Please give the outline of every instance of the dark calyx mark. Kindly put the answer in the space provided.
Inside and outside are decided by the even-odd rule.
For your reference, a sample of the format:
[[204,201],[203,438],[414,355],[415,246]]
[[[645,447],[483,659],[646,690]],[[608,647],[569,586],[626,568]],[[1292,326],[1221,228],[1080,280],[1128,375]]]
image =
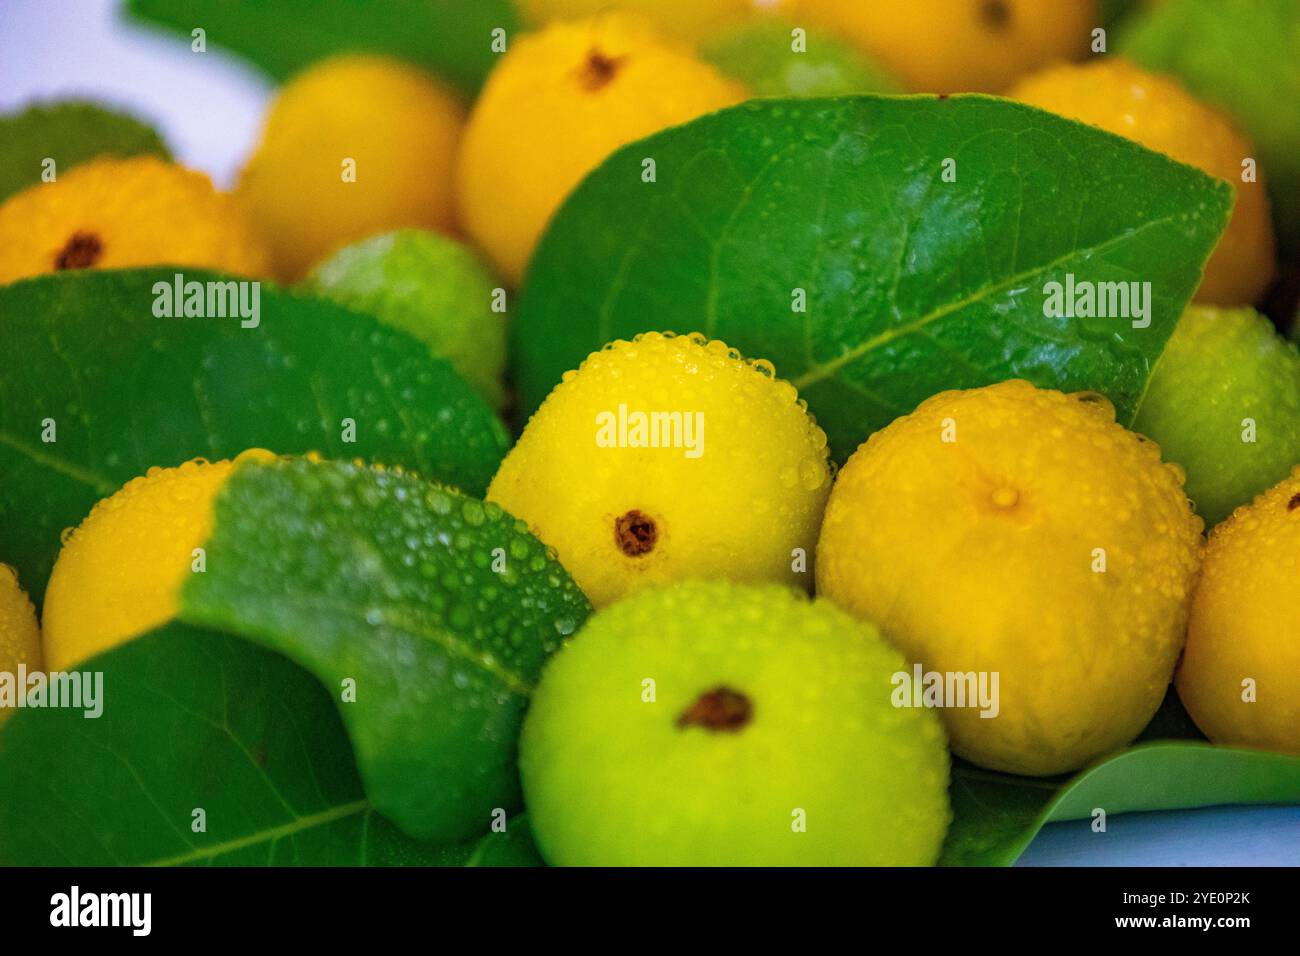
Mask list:
[[78,230],[68,240],[64,247],[55,257],[54,266],[57,271],[88,268],[96,264],[103,253],[103,244],[96,234]]
[[639,510],[633,509],[616,518],[614,524],[614,531],[616,543],[622,552],[631,557],[637,557],[652,551],[657,540],[657,528],[653,519]]
[[1289,501],[1287,505],[1287,511],[1290,512],[1300,507],[1300,493],[1296,493]]
[[701,695],[692,705],[679,716],[676,722],[677,727],[700,726],[708,730],[736,732],[748,724],[752,717],[753,707],[748,697],[727,687],[718,687]]
[[982,22],[989,28],[993,30],[1003,30],[1010,24],[1012,13],[1004,0],[985,0],[980,6],[979,14]]
[[610,57],[598,49],[594,48],[589,52],[579,75],[583,86],[590,91],[596,91],[609,84],[614,79],[627,57]]

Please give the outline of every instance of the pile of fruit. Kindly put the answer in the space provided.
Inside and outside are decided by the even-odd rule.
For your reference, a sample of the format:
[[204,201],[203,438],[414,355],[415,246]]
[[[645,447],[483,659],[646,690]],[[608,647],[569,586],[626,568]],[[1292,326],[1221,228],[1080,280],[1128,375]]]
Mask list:
[[234,189],[221,192],[137,119],[88,103],[39,104],[0,123],[0,669],[0,864],[913,865],[1011,862],[1045,821],[1071,818],[1104,834],[1104,813],[1213,803],[1300,802],[1300,351],[1288,339],[1300,290],[1300,130],[1295,113],[1300,2],[972,0],[869,4],[838,0],[532,0],[357,6],[132,0],[136,15],[182,29],[197,57],[225,45],[285,78]]

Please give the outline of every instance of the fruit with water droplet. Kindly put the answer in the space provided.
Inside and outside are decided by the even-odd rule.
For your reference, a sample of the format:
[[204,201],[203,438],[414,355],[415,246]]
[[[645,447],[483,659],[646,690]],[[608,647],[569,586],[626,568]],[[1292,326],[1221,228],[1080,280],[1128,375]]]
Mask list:
[[[0,675],[16,675],[21,665],[29,671],[40,670],[42,663],[41,637],[34,607],[18,581],[17,573],[8,565],[0,563]],[[10,708],[16,701],[7,701],[0,694],[0,722],[10,714]],[[15,684],[15,691],[24,689]]]

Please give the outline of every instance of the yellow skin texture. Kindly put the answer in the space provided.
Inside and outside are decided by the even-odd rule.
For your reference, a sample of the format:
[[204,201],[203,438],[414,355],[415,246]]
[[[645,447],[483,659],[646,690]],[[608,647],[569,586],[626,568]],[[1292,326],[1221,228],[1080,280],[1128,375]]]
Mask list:
[[233,196],[217,191],[206,176],[148,155],[125,159],[101,158],[76,166],[49,183],[38,183],[9,198],[0,208],[0,283],[74,268],[123,268],[161,264],[200,267],[255,277],[266,275],[269,262],[244,210]]
[[1025,79],[1007,94],[1029,104],[1108,130],[1228,182],[1236,193],[1236,203],[1227,228],[1207,264],[1203,280],[1195,296],[1197,302],[1232,306],[1257,302],[1274,274],[1274,236],[1262,169],[1255,182],[1242,182],[1242,161],[1256,155],[1253,145],[1223,114],[1193,98],[1172,78],[1151,74],[1116,56],[1084,64],[1059,65]]
[[[878,625],[887,638],[927,671],[999,673],[1000,714],[982,719],[977,708],[942,710],[955,754],[992,769],[1035,776],[1066,772],[1129,743],[1149,721],[1167,690],[1185,634],[1188,606],[1200,552],[1202,521],[1192,513],[1177,466],[1162,464],[1158,447],[1116,424],[1110,404],[1097,395],[1071,396],[1013,380],[980,389],[940,393],[874,435],[852,455],[841,471],[828,505],[817,552],[817,592]],[[1105,574],[1094,571],[1097,548],[1105,549]]]
[[[583,177],[620,146],[745,99],[745,88],[666,40],[639,18],[613,14],[586,20],[558,23],[536,34],[514,39],[491,74],[470,116],[458,161],[457,196],[461,224],[511,284],[518,286],[534,248],[552,214]],[[628,169],[629,185],[640,185],[640,163]]]
[[[42,663],[41,636],[34,608],[30,600],[19,584],[16,572],[8,565],[0,564],[0,673],[16,674],[20,663],[30,671],[40,670]],[[0,723],[9,715],[8,709],[0,708]]]
[[[940,722],[924,708],[893,708],[891,676],[904,668],[902,656],[867,625],[827,603],[775,585],[743,586],[725,582],[687,582],[640,593],[599,613],[548,663],[530,704],[520,743],[521,774],[532,830],[545,859],[553,865],[931,865],[937,859],[950,816],[947,797],[948,759]],[[734,731],[677,723],[701,695],[721,688],[745,695],[752,706],[752,720]],[[806,832],[792,830],[793,808],[806,812]],[[644,699],[646,678],[654,679],[654,702]]]
[[697,40],[708,38],[725,29],[739,24],[753,17],[758,5],[755,0],[519,0],[518,5],[527,24],[544,25],[554,21],[587,17],[609,10],[637,13],[653,20],[659,29],[684,39]]
[[[366,236],[403,227],[421,227],[448,233],[453,221],[452,178],[464,115],[458,99],[432,76],[416,68],[377,56],[346,55],[324,60],[294,77],[280,92],[265,121],[260,144],[240,176],[239,190],[271,252],[276,275],[285,280],[297,280],[313,263],[337,247]],[[344,181],[344,159],[355,160],[355,181]]]
[[914,92],[948,93],[963,92],[1001,92],[1020,75],[1056,60],[1078,58],[1088,53],[1092,29],[1100,25],[1093,0],[871,0],[785,0],[779,8],[797,23],[806,24],[813,39],[816,28],[827,28],[849,40],[898,77]]
[[[798,401],[795,388],[756,367],[715,339],[647,333],[632,342],[620,341],[589,356],[576,371],[570,371],[539,408],[495,476],[486,496],[523,520],[549,545],[594,605],[600,607],[644,585],[695,578],[811,585],[811,557],[831,480],[825,435]],[[681,447],[601,447],[597,445],[598,415],[617,412],[621,403],[631,412],[683,412],[704,415],[703,453],[692,460]],[[635,511],[651,519],[656,532],[652,548],[628,555],[617,534],[617,519]],[[802,548],[807,557],[805,572],[792,570],[794,548]]]
[[51,670],[65,670],[171,620],[177,612],[179,589],[192,568],[193,550],[203,545],[211,532],[214,499],[238,463],[271,460],[271,453],[252,448],[231,461],[191,461],[174,468],[153,468],[96,504],[82,524],[66,540],[53,569],[45,597],[43,616],[46,659]]
[[[1213,531],[1207,547],[1201,577],[1193,601],[1186,649],[1175,680],[1179,696],[1199,728],[1215,743],[1300,754],[1300,466],[1286,479],[1257,497],[1251,505],[1240,507]],[[1256,702],[1242,701],[1244,679],[1254,680]]]

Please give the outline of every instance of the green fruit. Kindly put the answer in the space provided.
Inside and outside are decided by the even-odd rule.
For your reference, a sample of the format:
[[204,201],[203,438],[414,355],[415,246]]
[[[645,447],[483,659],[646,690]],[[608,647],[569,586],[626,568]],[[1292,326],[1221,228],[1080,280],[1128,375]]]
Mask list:
[[1250,308],[1225,309],[1192,306],[1186,310],[1155,369],[1133,427],[1159,444],[1164,458],[1181,464],[1187,474],[1185,489],[1208,525],[1213,525],[1286,476],[1294,464],[1300,463],[1300,351],[1278,335],[1269,321]]
[[435,355],[446,359],[494,408],[501,409],[506,398],[501,382],[505,361],[505,316],[492,310],[493,297],[500,284],[473,251],[457,241],[435,233],[414,229],[405,229],[374,236],[342,248],[313,267],[303,284],[304,289],[353,309],[367,313],[424,341]]
[[713,40],[700,51],[703,57],[721,70],[742,81],[758,96],[822,96],[869,92],[902,93],[900,84],[851,45],[832,35],[815,31],[808,35],[806,52],[796,52],[792,47],[792,25],[779,21],[763,20],[734,29]]
[[869,626],[831,605],[782,586],[689,582],[671,587],[647,590],[599,612],[547,665],[532,701],[520,742],[520,767],[530,825],[542,856],[553,865],[928,865],[935,862],[949,821],[947,753],[939,720],[928,710],[892,707],[893,675],[905,669],[903,658]]

